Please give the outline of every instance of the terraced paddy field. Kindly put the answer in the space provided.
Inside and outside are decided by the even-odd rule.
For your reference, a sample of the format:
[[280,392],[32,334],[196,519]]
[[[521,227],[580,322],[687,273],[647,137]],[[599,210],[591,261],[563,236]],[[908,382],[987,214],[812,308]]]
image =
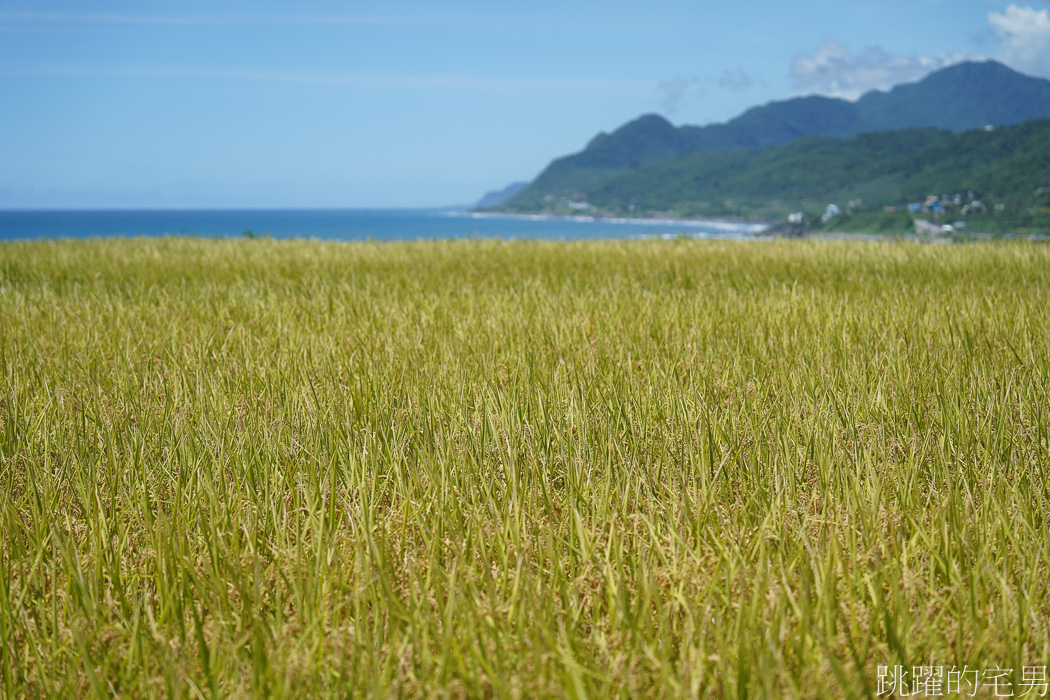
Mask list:
[[463,242],[363,244],[167,238],[0,244],[0,696],[168,696],[829,697],[877,695],[897,667],[978,668],[990,696],[990,669],[1009,669],[1016,696],[1050,658],[1050,246],[1023,242],[950,246],[819,241]]

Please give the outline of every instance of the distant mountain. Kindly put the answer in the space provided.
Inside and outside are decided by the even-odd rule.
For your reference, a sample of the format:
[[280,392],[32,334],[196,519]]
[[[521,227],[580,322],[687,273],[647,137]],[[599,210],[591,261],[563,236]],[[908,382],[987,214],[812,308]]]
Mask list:
[[529,182],[515,182],[500,190],[495,190],[487,192],[475,205],[476,208],[488,208],[500,206],[509,200],[528,186]]
[[878,131],[933,127],[957,132],[989,125],[1005,126],[1040,118],[1050,118],[1050,81],[1026,76],[994,61],[960,63],[933,73],[916,83],[897,86],[887,92],[873,90],[854,102],[819,96],[801,97],[755,107],[724,124],[676,127],[659,115],[646,115],[626,124],[610,134],[600,133],[580,153],[556,159],[528,186],[507,202],[503,208],[514,210],[535,210],[554,198],[587,195],[601,188],[609,179],[629,170],[695,153],[776,147],[809,135],[842,138]]
[[889,92],[873,91],[866,94],[856,103],[862,122],[862,131],[870,131],[928,126],[960,131],[988,125],[1004,126],[1050,117],[1050,81],[1023,75],[995,61],[961,63],[930,74],[920,82],[897,86]]
[[866,133],[845,140],[810,135],[778,147],[695,153],[621,172],[589,193],[589,203],[606,210],[623,210],[632,204],[641,210],[675,211],[691,215],[746,215],[775,210],[822,209],[828,203],[862,199],[869,207],[913,201],[926,195],[969,191],[998,200],[1028,200],[1035,194],[1050,192],[1050,120],[1035,120],[1018,125],[958,133],[934,128]]

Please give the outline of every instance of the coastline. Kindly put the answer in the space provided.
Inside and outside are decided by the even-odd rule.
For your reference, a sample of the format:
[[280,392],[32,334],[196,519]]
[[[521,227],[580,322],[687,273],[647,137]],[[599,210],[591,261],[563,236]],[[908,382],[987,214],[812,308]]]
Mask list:
[[538,213],[534,214],[503,212],[483,212],[471,210],[458,212],[447,212],[445,215],[479,219],[503,218],[530,221],[553,221],[598,222],[627,225],[677,225],[693,227],[706,227],[732,232],[760,234],[769,230],[774,225],[767,222],[748,221],[743,219],[715,218],[638,217],[625,217],[598,213],[577,215],[571,214]]

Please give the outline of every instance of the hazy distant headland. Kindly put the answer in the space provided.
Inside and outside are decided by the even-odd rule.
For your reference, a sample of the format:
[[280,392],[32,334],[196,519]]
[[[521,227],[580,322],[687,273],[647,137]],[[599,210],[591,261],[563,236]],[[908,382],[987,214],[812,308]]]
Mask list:
[[579,153],[556,159],[529,185],[486,195],[477,208],[501,212],[638,217],[755,220],[822,230],[909,231],[918,219],[940,225],[976,226],[982,230],[1044,230],[1050,227],[1050,121],[1050,81],[1022,75],[995,61],[961,63],[933,73],[918,82],[867,93],[855,102],[813,95],[757,106],[725,124],[676,127],[659,115],[645,115],[608,134],[600,133]]

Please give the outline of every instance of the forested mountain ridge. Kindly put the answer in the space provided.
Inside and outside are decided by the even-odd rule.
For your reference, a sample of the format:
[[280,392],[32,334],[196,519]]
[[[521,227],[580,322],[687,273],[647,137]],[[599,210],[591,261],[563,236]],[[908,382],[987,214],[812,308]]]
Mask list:
[[[764,149],[781,146],[807,136],[845,138],[872,132],[931,127],[957,132],[991,125],[1006,126],[1041,118],[1050,118],[1050,81],[1023,75],[995,61],[964,62],[932,73],[919,82],[897,86],[887,92],[871,91],[855,102],[820,96],[799,97],[753,108],[727,123],[704,126],[675,126],[659,115],[644,115],[609,134],[599,133],[581,152],[554,160],[534,181],[502,206],[506,211],[540,211],[562,198],[585,200],[608,191],[612,180],[634,170],[696,154]],[[724,156],[741,165],[748,161],[747,157],[736,159]],[[639,195],[659,199],[657,192]]]

